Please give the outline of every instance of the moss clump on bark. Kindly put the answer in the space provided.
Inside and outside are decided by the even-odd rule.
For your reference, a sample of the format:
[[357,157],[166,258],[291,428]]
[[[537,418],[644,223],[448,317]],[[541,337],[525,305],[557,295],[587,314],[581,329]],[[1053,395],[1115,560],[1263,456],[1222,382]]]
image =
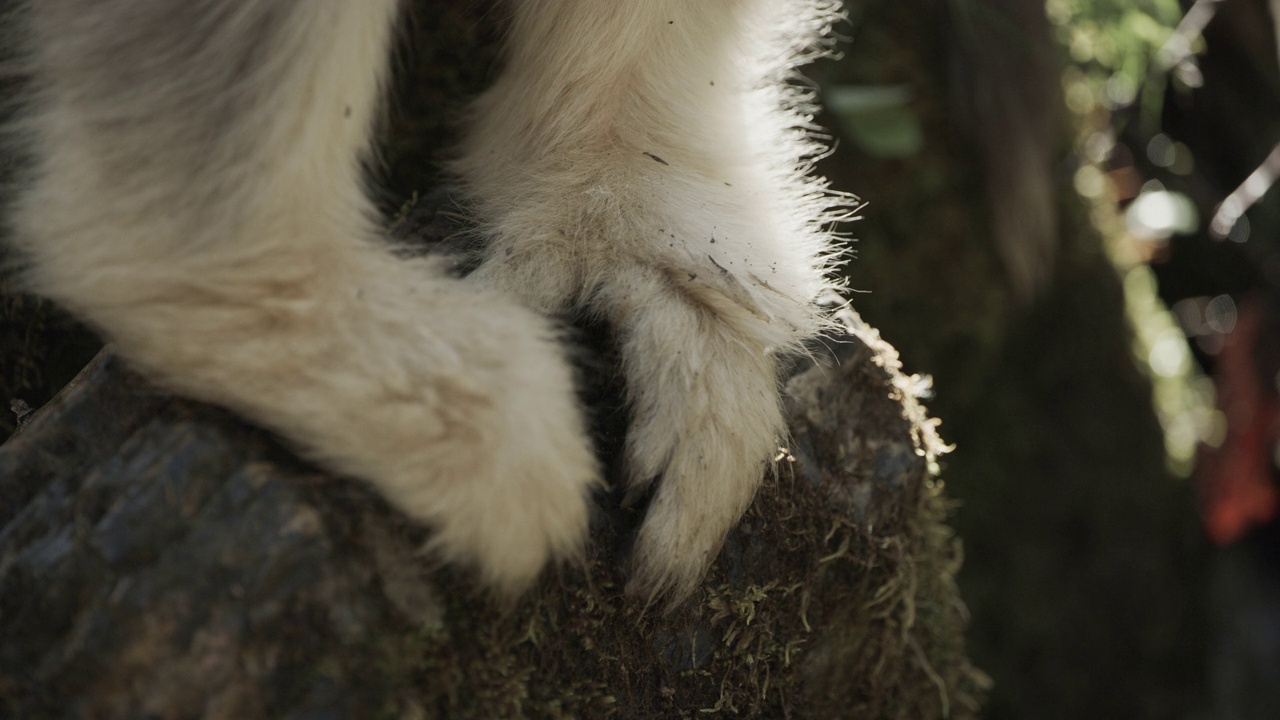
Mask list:
[[727,544],[700,594],[690,604],[671,613],[623,597],[627,535],[639,517],[601,500],[611,521],[596,525],[584,572],[570,571],[543,584],[512,612],[478,604],[466,595],[434,598],[425,614],[431,620],[383,647],[383,671],[405,700],[387,704],[389,716],[456,717],[620,718],[689,717],[712,714],[760,718],[974,718],[988,682],[966,659],[963,637],[966,615],[953,579],[960,564],[959,545],[946,523],[952,508],[932,470],[943,445],[915,396],[920,380],[903,376],[894,352],[852,314],[845,317],[854,333],[838,366],[813,367],[787,384],[795,442]]

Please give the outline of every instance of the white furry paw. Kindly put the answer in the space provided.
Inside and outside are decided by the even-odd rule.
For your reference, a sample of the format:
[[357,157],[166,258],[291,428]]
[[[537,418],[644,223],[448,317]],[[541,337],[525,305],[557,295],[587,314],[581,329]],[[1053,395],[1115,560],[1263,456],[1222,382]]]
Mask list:
[[587,531],[590,490],[599,482],[596,461],[576,402],[571,369],[563,357],[556,334],[544,319],[486,291],[469,289],[462,294],[430,292],[431,313],[420,325],[387,336],[382,352],[397,353],[407,337],[423,343],[400,370],[405,384],[381,399],[388,405],[386,416],[375,407],[362,415],[352,451],[367,453],[370,465],[364,474],[401,510],[434,529],[427,549],[443,559],[477,568],[484,584],[511,598],[526,588],[550,561],[580,558]]
[[[657,487],[637,539],[630,592],[674,606],[696,589],[726,537],[750,503],[785,432],[777,380],[777,356],[798,351],[805,340],[822,331],[824,320],[813,299],[832,286],[824,271],[830,260],[822,234],[795,228],[762,181],[742,169],[729,183],[683,167],[674,151],[658,155],[616,152],[581,158],[581,164],[609,181],[580,184],[572,173],[560,180],[549,172],[470,186],[478,198],[489,244],[474,280],[510,293],[543,313],[573,310],[609,321],[620,342],[631,420],[626,449],[628,494],[634,499]],[[498,201],[484,201],[489,190]]]
[[[127,312],[111,328],[125,354],[177,391],[229,407],[283,435],[304,454],[335,470],[369,481],[397,508],[434,530],[428,549],[444,560],[475,568],[486,586],[510,597],[525,589],[550,561],[579,557],[586,537],[591,489],[599,482],[596,460],[577,403],[571,371],[551,324],[503,296],[440,276],[430,264],[395,260],[380,253],[349,254],[327,271],[335,274],[303,283],[289,305],[256,298],[245,289],[229,305],[187,306],[177,325],[151,323],[153,312]],[[278,276],[267,274],[268,288]]]
[[825,326],[814,300],[831,288],[832,246],[826,223],[840,216],[822,181],[808,175],[810,163],[822,151],[811,136],[808,93],[786,81],[835,16],[835,0],[724,2],[621,3],[578,1],[516,4],[505,72],[473,106],[474,122],[453,165],[488,245],[476,278],[544,312],[575,311],[610,322],[619,337],[632,417],[627,449],[629,491],[635,497],[656,486],[637,544],[631,590],[674,603],[691,594],[756,491],[783,431],[775,356],[796,351]]
[[[627,504],[652,492],[652,498],[636,542],[629,592],[648,601],[661,599],[671,606],[689,596],[701,581],[728,534],[750,504],[785,430],[777,381],[777,351],[787,351],[794,342],[795,326],[782,318],[768,319],[768,301],[753,299],[770,291],[722,270],[712,259],[696,267],[668,264],[656,268],[632,260],[590,270],[555,252],[556,244],[526,244],[511,253],[493,253],[477,275],[486,282],[519,291],[529,303],[552,310],[576,303],[611,320],[619,339],[631,418],[626,444]],[[596,282],[584,283],[581,278],[595,275]],[[576,301],[580,293],[590,300]]]
[[728,534],[750,505],[785,431],[780,405],[774,349],[756,331],[762,323],[730,295],[706,285],[692,291],[660,273],[642,271],[624,274],[611,291],[623,296],[618,321],[633,418],[626,445],[629,500],[644,494],[657,483],[636,543],[633,572],[628,591],[650,601],[661,597],[671,605],[688,597],[700,583]]

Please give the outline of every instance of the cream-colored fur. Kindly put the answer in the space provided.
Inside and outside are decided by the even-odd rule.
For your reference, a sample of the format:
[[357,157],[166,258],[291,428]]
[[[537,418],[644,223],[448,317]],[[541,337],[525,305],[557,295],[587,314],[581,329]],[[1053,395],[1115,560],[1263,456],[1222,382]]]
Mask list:
[[276,431],[326,466],[369,480],[403,511],[435,528],[433,547],[446,558],[477,567],[488,585],[512,594],[527,586],[549,559],[574,556],[585,538],[589,492],[599,479],[557,333],[541,314],[574,308],[604,317],[618,329],[633,418],[626,451],[633,497],[657,486],[638,540],[632,589],[677,599],[690,593],[750,501],[784,432],[777,387],[778,361],[824,327],[814,301],[829,289],[831,199],[806,165],[817,149],[809,138],[805,94],[786,82],[795,64],[807,58],[835,13],[835,0],[516,0],[504,74],[475,105],[466,141],[454,166],[489,244],[482,267],[468,280],[449,279],[429,261],[397,259],[380,241],[361,179],[396,9],[394,0],[227,0],[219,2],[32,0],[24,11],[33,94],[23,131],[34,149],[34,173],[10,213],[31,286],[99,327],[125,357],[175,391],[228,407]]

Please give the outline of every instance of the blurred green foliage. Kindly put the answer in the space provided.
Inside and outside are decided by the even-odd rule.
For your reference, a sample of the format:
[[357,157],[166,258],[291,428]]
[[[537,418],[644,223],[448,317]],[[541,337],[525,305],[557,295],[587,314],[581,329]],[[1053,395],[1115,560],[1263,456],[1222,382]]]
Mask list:
[[[1060,106],[1047,112],[1062,129],[1053,141],[1058,253],[1051,280],[1030,306],[1018,304],[994,242],[982,147],[974,133],[988,109],[976,102],[968,44],[983,43],[1006,53],[1006,63],[1018,63],[1029,48],[1053,41],[1019,29],[997,0],[958,0],[937,4],[878,0],[849,0],[851,44],[841,61],[816,70],[825,87],[903,88],[904,109],[922,131],[915,153],[886,155],[844,129],[859,118],[828,98],[827,126],[840,130],[838,151],[821,167],[839,189],[858,193],[867,203],[862,220],[850,227],[856,259],[848,267],[856,309],[898,347],[909,370],[933,374],[937,396],[928,403],[956,452],[944,457],[942,478],[962,504],[955,523],[967,550],[960,585],[974,617],[970,637],[974,661],[996,681],[986,718],[1005,719],[1177,718],[1196,708],[1203,696],[1203,546],[1190,489],[1166,467],[1165,431],[1152,407],[1157,391],[1127,306],[1160,310],[1150,284],[1118,273],[1108,242],[1116,212],[1110,195],[1085,198],[1077,190],[1077,171],[1087,165],[1102,188],[1108,180],[1080,130],[1110,129],[1111,107],[1142,101],[1148,82],[1181,16],[1175,0],[1051,0],[1052,33],[1062,46],[1054,87]],[[1094,207],[1111,201],[1111,222],[1106,220]]]

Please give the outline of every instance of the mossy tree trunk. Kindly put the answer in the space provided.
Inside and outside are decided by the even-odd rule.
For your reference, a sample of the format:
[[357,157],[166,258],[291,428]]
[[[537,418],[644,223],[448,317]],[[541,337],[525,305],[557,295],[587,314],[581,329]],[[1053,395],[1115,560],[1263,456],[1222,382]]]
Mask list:
[[329,477],[299,462],[267,436],[220,410],[165,396],[105,354],[0,449],[0,528],[0,706],[10,718],[253,718],[257,717],[604,718],[694,717],[710,711],[755,718],[974,718],[984,679],[966,662],[962,637],[965,614],[952,579],[959,562],[940,485],[929,470],[939,443],[888,350],[863,326],[859,335],[840,346],[839,362],[821,362],[787,383],[795,444],[728,542],[704,587],[691,603],[669,614],[622,596],[628,542],[639,515],[620,508],[618,493],[601,494],[585,567],[554,571],[512,609],[494,606],[456,569],[436,566],[415,552],[426,536],[357,483]]

